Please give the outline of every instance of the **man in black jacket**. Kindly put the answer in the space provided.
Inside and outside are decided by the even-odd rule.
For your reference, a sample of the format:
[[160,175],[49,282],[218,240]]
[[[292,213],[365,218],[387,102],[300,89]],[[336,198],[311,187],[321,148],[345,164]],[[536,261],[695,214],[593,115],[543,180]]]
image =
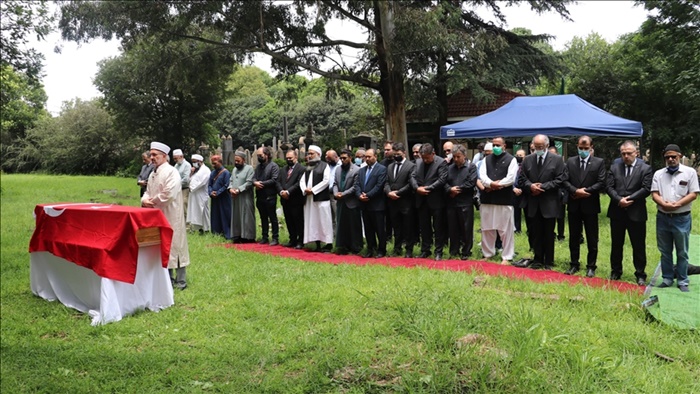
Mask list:
[[588,252],[587,259],[587,277],[593,277],[597,268],[598,243],[599,235],[598,215],[601,211],[600,202],[600,193],[606,189],[606,171],[603,159],[591,155],[593,148],[592,139],[588,136],[580,136],[577,143],[578,155],[568,159],[566,164],[569,178],[563,183],[569,194],[568,203],[569,244],[571,260],[569,269],[565,273],[569,275],[576,273],[580,268],[580,241],[583,228],[585,228]]
[[393,143],[393,162],[389,164],[387,171],[387,181],[384,187],[384,191],[388,200],[387,206],[389,221],[393,226],[394,238],[394,247],[393,254],[399,257],[402,253],[402,248],[405,242],[405,257],[409,258],[413,258],[413,249],[415,242],[415,230],[416,226],[415,213],[415,199],[413,190],[410,183],[411,175],[415,168],[415,164],[407,158],[404,143]]
[[435,236],[435,260],[440,261],[443,257],[443,249],[446,242],[446,222],[444,187],[447,175],[447,162],[442,158],[435,155],[434,148],[429,142],[420,147],[421,159],[417,161],[411,180],[411,184],[416,194],[416,206],[418,213],[421,235],[421,259],[430,256],[430,251],[433,241],[433,233]]
[[[279,244],[279,226],[276,213],[277,193],[277,182],[279,175],[279,167],[276,163],[272,161],[272,154],[269,147],[260,147],[257,152],[257,158],[259,163],[255,170],[253,180],[253,184],[256,189],[256,206],[259,212],[262,226],[262,237],[259,243],[264,244],[268,243],[272,246]],[[271,223],[272,240],[268,242],[268,231]]]
[[471,256],[473,244],[473,227],[474,219],[473,196],[477,177],[476,166],[466,158],[466,148],[460,144],[451,146],[452,164],[448,168],[445,186],[447,222],[450,246],[449,247],[451,257],[466,260]]
[[303,245],[303,240],[304,218],[303,209],[305,200],[300,187],[300,180],[306,169],[298,161],[298,156],[295,150],[290,149],[285,156],[287,164],[282,170],[279,175],[277,186],[278,193],[281,198],[281,202],[289,235],[289,242],[284,246],[302,249]]

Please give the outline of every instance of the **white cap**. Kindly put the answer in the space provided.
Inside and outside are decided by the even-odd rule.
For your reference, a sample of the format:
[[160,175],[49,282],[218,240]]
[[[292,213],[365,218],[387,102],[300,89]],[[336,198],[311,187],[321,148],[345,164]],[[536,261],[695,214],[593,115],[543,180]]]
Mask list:
[[153,141],[150,146],[150,149],[153,149],[158,150],[166,154],[166,155],[169,154],[170,150],[170,147],[164,144],[159,142]]
[[191,157],[192,160],[196,160],[204,162],[203,161],[203,156],[202,156],[198,154],[193,154]]
[[484,147],[484,150],[493,150],[493,144],[489,142],[490,143],[486,143]]
[[309,146],[308,150],[311,151],[317,152],[320,155],[322,155],[322,151],[321,148],[316,145],[313,145]]
[[182,150],[178,149],[175,149],[173,152],[173,156],[183,156],[183,154]]

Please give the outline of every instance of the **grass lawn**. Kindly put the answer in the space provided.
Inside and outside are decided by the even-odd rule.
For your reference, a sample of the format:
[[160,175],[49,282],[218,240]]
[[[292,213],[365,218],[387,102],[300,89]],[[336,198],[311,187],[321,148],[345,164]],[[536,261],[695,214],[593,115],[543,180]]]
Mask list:
[[[192,264],[188,270],[188,290],[175,293],[176,305],[158,313],[144,312],[104,326],[91,327],[89,316],[35,296],[30,292],[28,244],[34,227],[32,211],[37,203],[90,201],[138,206],[138,188],[132,178],[27,175],[1,175],[0,391],[4,393],[147,393],[210,392],[233,393],[369,393],[373,392],[586,393],[700,393],[700,333],[673,329],[649,319],[639,306],[643,296],[576,285],[542,283],[438,270],[320,264],[267,256],[217,247],[223,239],[209,235],[188,237]],[[609,276],[609,223],[602,212],[598,276]],[[654,207],[650,200],[647,233],[649,276],[658,262],[654,229]],[[556,270],[567,269],[568,243],[556,245]],[[634,281],[630,247],[626,245],[623,280]],[[517,236],[516,252],[527,255],[526,235]],[[698,233],[700,202],[695,202],[693,218]],[[691,278],[691,291],[700,291],[700,278]]]

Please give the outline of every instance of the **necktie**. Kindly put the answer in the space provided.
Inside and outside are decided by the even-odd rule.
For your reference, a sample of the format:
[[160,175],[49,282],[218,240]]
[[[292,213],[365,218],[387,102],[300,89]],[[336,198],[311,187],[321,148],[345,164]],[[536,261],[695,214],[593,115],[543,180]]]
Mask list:
[[293,170],[293,167],[289,167],[287,174],[287,179],[289,179]]
[[397,163],[394,173],[394,177],[395,179],[400,170],[400,168],[402,164],[401,162]]
[[580,163],[580,169],[582,172],[585,171],[585,162],[586,164],[585,160],[581,160]]
[[373,167],[369,166],[368,165],[365,177],[364,183],[365,187],[370,177],[371,172]]
[[627,164],[627,168],[626,177],[629,177],[631,173],[632,166],[628,165]]
[[538,165],[537,163],[538,169],[542,169],[541,168],[543,164],[543,158],[541,155],[538,159]]

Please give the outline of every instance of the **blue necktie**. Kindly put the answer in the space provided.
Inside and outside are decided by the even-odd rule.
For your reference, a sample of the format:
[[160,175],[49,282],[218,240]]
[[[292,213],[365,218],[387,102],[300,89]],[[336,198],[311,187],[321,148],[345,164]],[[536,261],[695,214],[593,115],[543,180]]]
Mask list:
[[365,178],[364,183],[364,185],[365,187],[369,179],[371,173],[372,167],[368,165]]

